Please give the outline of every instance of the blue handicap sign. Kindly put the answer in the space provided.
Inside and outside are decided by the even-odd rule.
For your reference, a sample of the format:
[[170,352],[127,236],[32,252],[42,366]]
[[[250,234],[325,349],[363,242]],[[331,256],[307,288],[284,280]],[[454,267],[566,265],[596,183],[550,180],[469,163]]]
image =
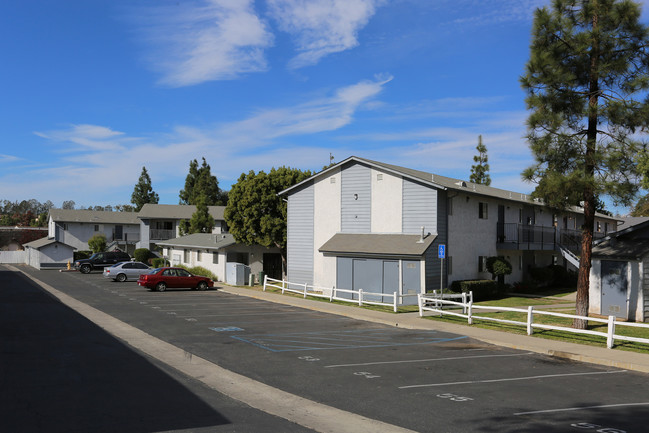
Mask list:
[[444,244],[440,244],[438,247],[438,258],[442,259],[445,258],[445,246]]

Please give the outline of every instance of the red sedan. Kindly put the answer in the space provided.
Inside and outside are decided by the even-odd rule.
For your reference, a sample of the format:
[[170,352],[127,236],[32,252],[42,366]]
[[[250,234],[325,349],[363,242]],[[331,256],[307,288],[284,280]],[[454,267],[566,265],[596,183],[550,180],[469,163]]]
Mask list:
[[170,288],[188,288],[201,290],[205,290],[209,287],[213,287],[214,283],[210,278],[196,275],[193,275],[183,268],[164,267],[154,269],[147,273],[140,276],[138,280],[138,285],[162,292]]

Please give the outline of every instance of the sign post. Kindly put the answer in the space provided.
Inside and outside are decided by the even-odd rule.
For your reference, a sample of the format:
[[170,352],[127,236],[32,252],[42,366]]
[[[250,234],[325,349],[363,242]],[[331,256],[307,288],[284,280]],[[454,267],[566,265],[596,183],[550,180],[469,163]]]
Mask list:
[[441,259],[440,262],[440,293],[443,301],[443,265],[445,257],[445,244],[440,244],[438,247],[438,258]]

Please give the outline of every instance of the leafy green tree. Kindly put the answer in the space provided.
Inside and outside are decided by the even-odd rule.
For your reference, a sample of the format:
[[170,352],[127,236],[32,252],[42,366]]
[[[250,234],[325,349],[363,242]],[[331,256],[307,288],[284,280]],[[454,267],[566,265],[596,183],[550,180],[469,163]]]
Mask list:
[[492,257],[488,257],[486,261],[486,265],[487,271],[492,274],[492,280],[497,278],[500,285],[504,285],[504,276],[512,274],[512,266],[510,262],[503,257],[494,256]]
[[139,212],[144,204],[151,203],[156,205],[159,201],[159,197],[157,193],[155,193],[152,187],[151,179],[145,167],[143,165],[142,171],[137,184],[135,186],[131,197],[131,201],[135,206],[135,211]]
[[145,248],[139,248],[134,251],[133,256],[135,260],[143,263],[147,263],[149,258],[152,255],[149,249]]
[[286,217],[287,213],[287,206],[281,197],[277,196],[279,192],[298,183],[311,176],[311,172],[287,167],[281,167],[277,169],[273,168],[268,174],[263,171],[256,173],[252,170],[247,174],[241,174],[236,184],[233,185],[229,193],[229,198],[224,215],[230,232],[238,242],[250,245],[257,244],[267,247],[276,247],[280,249],[285,270],[286,259],[287,231]]
[[[535,11],[529,60],[521,83],[527,94],[526,103],[531,112],[528,121],[528,138],[536,163],[523,172],[523,179],[537,183],[533,196],[541,198],[549,205],[558,209],[579,203],[583,204],[584,216],[576,309],[576,315],[587,316],[589,303],[588,294],[595,212],[599,197],[606,194],[617,204],[629,204],[638,190],[637,165],[633,158],[641,148],[633,135],[646,125],[649,118],[649,100],[637,100],[649,87],[648,29],[639,22],[641,10],[637,4],[626,0],[555,0],[550,8],[544,7]],[[587,320],[575,320],[574,327],[584,329],[587,325]]]
[[635,217],[644,217],[649,216],[649,194],[641,197],[634,206],[630,212],[630,216]]
[[105,251],[107,244],[107,240],[106,236],[102,233],[103,234],[97,234],[92,236],[88,241],[88,245],[92,252],[96,253]]
[[62,205],[62,209],[71,210],[75,209],[75,207],[76,203],[72,200],[66,200],[68,201],[63,201]]
[[476,149],[479,153],[472,158],[476,164],[471,167],[470,181],[478,184],[482,184],[488,186],[491,184],[491,179],[489,173],[489,166],[486,146],[482,143],[482,135],[480,135]]
[[180,191],[179,196],[180,200],[180,204],[193,205],[197,205],[200,196],[204,194],[207,206],[217,205],[224,206],[227,202],[227,193],[223,193],[218,186],[218,179],[211,174],[211,168],[203,156],[200,168],[196,159],[190,161],[189,172],[186,178],[184,189]]
[[211,233],[215,223],[214,218],[209,214],[209,210],[206,202],[206,198],[203,194],[198,197],[198,203],[196,206],[196,210],[189,221],[183,219],[180,223],[180,228],[181,234],[206,233]]

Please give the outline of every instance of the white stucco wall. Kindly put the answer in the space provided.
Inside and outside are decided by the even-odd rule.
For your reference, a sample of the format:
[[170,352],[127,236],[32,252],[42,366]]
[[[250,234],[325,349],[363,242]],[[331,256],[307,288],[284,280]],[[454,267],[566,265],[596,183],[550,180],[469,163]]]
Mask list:
[[402,213],[403,201],[402,197],[403,185],[403,181],[402,177],[392,175],[376,169],[371,169],[371,233],[402,233]]
[[313,263],[314,269],[314,277],[313,281],[318,285],[326,287],[333,287],[336,283],[336,257],[326,257],[317,250],[335,234],[341,231],[341,174],[339,169],[334,171],[331,175],[314,182],[314,259]]
[[[491,278],[491,274],[487,272],[478,272],[479,256],[497,256],[496,240],[498,213],[498,204],[495,200],[482,197],[477,197],[461,193],[452,198],[452,214],[448,218],[448,248],[447,255],[452,257],[452,273],[449,277],[449,283],[456,280]],[[479,219],[479,202],[488,202],[488,219]]]

